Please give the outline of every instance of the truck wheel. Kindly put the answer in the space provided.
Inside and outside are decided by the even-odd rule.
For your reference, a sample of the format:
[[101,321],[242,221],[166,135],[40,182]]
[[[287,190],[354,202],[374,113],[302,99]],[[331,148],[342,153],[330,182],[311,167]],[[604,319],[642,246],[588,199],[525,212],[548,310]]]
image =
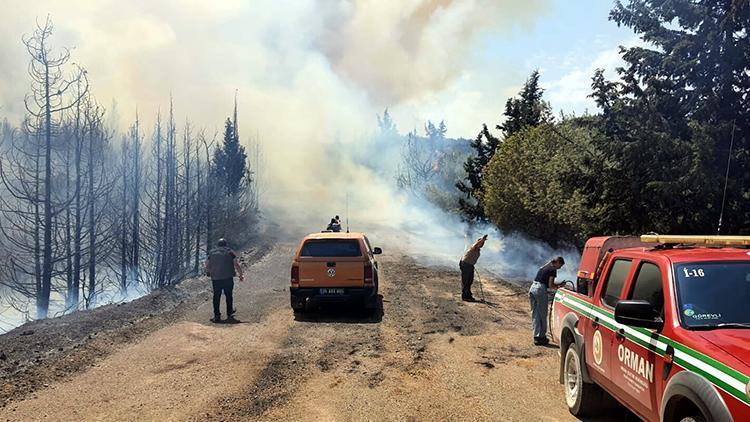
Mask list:
[[293,314],[295,319],[299,319],[305,317],[306,315],[306,308],[304,307],[300,308],[293,308]]
[[292,302],[291,306],[295,317],[300,316],[301,316],[305,313],[307,309],[307,305],[305,299],[300,299],[302,300],[297,300]]
[[600,387],[595,384],[587,383],[583,381],[582,372],[582,360],[576,344],[573,343],[568,346],[565,356],[563,372],[564,380],[565,398],[570,412],[575,416],[593,416],[601,411],[605,393]]
[[688,416],[681,419],[680,422],[707,422],[707,419],[701,415],[691,415],[693,416]]

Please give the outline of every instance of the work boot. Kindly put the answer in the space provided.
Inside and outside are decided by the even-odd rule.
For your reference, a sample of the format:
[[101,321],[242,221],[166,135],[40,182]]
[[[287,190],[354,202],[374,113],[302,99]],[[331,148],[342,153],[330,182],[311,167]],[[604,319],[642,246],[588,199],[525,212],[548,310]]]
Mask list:
[[209,320],[212,322],[215,323],[221,323],[221,314],[218,314]]
[[545,346],[549,344],[549,339],[545,336],[546,337],[534,338],[534,345],[539,346]]
[[462,300],[468,302],[476,302],[476,300],[473,296],[469,295],[467,296],[462,296]]

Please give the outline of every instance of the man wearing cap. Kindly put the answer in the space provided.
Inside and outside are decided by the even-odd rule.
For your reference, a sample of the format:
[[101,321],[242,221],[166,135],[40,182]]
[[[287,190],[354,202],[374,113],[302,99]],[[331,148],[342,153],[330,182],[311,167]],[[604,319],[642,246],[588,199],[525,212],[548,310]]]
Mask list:
[[214,316],[211,321],[217,323],[221,322],[220,304],[222,292],[224,293],[226,303],[227,315],[226,322],[235,322],[232,291],[234,286],[234,276],[239,274],[239,281],[242,282],[244,278],[236,253],[229,248],[226,240],[222,238],[217,243],[217,247],[209,252],[208,258],[206,262],[206,275],[210,276],[212,280],[213,294],[213,308]]
[[475,268],[474,268],[481,254],[481,249],[484,245],[487,238],[487,234],[477,240],[465,253],[459,263],[459,267],[461,271],[462,291],[462,300],[471,302],[475,301],[471,292],[471,285],[473,284]]

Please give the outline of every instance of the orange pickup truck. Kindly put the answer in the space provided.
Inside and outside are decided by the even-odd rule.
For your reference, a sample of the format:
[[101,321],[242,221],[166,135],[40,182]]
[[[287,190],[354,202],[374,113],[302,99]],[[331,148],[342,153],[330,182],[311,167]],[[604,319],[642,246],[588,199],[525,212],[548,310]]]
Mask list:
[[291,269],[290,299],[292,308],[295,313],[305,312],[310,302],[358,302],[370,309],[376,309],[378,293],[379,271],[375,255],[383,253],[380,248],[372,248],[367,237],[361,233],[322,232],[308,235],[301,242],[294,256]]

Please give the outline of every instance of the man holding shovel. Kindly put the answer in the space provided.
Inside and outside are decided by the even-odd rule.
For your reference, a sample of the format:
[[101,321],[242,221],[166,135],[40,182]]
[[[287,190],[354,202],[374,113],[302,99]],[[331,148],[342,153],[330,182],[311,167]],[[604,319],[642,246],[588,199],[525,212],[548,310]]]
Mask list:
[[476,301],[472,295],[471,290],[471,286],[473,283],[475,270],[475,266],[481,254],[481,249],[484,245],[487,239],[488,235],[484,235],[483,237],[478,239],[465,253],[459,263],[459,267],[461,271],[462,291],[462,300],[465,301],[472,302]]

